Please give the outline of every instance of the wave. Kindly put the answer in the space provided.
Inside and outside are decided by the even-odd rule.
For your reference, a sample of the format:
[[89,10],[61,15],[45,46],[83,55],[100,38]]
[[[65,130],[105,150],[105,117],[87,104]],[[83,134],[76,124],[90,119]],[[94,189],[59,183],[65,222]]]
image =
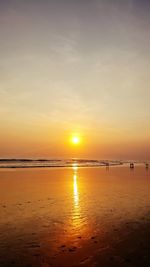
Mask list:
[[107,166],[120,165],[124,163],[120,161],[96,160],[90,159],[92,160],[82,159],[68,159],[64,160],[60,159],[0,159],[0,168],[36,168],[43,167],[41,168],[48,167],[90,167]]

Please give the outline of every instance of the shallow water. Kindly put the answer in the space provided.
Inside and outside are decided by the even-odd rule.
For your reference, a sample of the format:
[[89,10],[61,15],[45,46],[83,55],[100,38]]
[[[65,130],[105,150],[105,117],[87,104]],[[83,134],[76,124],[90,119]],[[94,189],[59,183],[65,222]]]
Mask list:
[[[57,266],[56,263],[73,261],[77,264],[76,257],[76,253],[78,253],[78,260],[86,259],[87,253],[84,249],[88,246],[92,252],[94,242],[97,242],[96,237],[101,238],[102,245],[104,245],[103,237],[115,230],[122,225],[126,223],[134,222],[138,223],[150,211],[150,171],[146,170],[144,166],[137,166],[132,170],[125,166],[105,168],[106,167],[92,168],[79,168],[75,165],[73,168],[51,169],[6,169],[0,171],[0,207],[1,211],[0,222],[0,264],[3,266]],[[71,266],[73,265],[65,263],[63,266]],[[49,263],[55,265],[47,265]],[[107,246],[107,239],[105,245]]]

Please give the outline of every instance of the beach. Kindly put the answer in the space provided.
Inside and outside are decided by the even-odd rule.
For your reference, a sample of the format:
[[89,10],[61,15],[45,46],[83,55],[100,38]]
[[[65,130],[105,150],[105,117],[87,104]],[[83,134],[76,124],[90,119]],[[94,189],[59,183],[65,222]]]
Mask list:
[[4,169],[0,170],[0,205],[1,209],[0,224],[0,266],[65,266],[108,266],[112,267],[123,266],[150,266],[150,246],[149,242],[150,238],[150,172],[146,169],[144,165],[138,165],[132,170],[127,166],[96,167],[92,168],[87,167],[79,168],[75,165],[68,168],[32,168]]

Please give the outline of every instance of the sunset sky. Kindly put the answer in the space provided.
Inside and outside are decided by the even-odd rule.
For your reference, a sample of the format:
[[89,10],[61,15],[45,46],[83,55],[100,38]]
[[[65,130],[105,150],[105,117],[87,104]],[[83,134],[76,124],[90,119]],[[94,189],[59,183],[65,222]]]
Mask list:
[[[0,157],[66,157],[74,157],[120,159],[150,159],[150,14],[150,0],[0,0],[0,126]],[[70,137],[77,134],[81,140],[77,146],[70,143]]]

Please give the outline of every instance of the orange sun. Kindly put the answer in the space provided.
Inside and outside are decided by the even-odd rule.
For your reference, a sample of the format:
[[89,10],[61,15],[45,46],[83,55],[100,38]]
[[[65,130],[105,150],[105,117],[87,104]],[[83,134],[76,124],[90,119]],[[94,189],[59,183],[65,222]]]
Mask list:
[[72,144],[77,145],[80,143],[80,139],[79,136],[73,136],[71,140]]

